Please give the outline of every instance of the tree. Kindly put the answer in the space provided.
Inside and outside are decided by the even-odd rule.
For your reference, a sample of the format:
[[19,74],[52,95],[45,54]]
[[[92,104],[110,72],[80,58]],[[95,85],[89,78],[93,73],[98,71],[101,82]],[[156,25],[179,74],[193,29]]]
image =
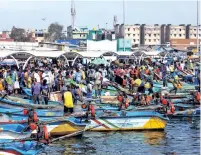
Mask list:
[[63,33],[63,26],[56,22],[57,23],[53,23],[49,25],[48,30],[48,36],[47,34],[46,39],[50,41],[54,41],[60,39],[66,39],[66,37]]
[[24,29],[20,28],[13,27],[11,31],[11,33],[10,38],[13,39],[15,40],[13,41],[22,42],[27,42],[31,41],[32,35],[27,33],[26,32]]

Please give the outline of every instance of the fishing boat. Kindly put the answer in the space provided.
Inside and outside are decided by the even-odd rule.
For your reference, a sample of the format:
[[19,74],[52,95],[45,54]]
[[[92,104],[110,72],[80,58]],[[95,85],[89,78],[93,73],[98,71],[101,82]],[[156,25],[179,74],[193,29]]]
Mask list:
[[[63,109],[48,109],[50,110],[42,109],[36,109],[35,112],[36,112],[38,117],[60,117],[64,116],[64,114]],[[22,117],[26,115],[25,112],[28,110],[30,109],[19,108],[21,109],[14,108],[10,109],[12,108],[1,108],[1,105],[0,107],[0,113],[2,113],[15,116],[22,116]]]
[[15,107],[23,107],[28,108],[43,109],[49,109],[57,107],[62,104],[59,102],[54,101],[50,101],[49,100],[48,105],[43,105],[42,103],[40,104],[33,104],[33,101],[29,99],[24,99],[17,97],[13,96],[9,96],[7,95],[0,98],[0,100],[1,104],[5,105],[3,106],[8,105],[8,106],[11,105]]
[[169,112],[168,117],[174,118],[185,117],[200,117],[200,106],[199,108],[189,109],[181,111],[177,111],[174,113],[170,113]]
[[[95,117],[90,119],[89,121],[90,121],[89,125],[87,125],[87,128],[91,128],[90,130],[91,131],[120,131],[139,130],[164,130],[166,126],[166,124],[169,119],[165,116],[156,112],[152,111],[139,111],[141,112],[135,111],[131,112],[123,111],[101,111],[103,112],[97,111]],[[93,126],[98,126],[95,128],[93,128],[92,129]]]
[[[60,136],[67,135],[73,133],[77,131],[84,130],[86,126],[86,123],[79,122],[79,120],[73,117],[61,117],[61,118],[54,119],[56,118],[45,118],[40,120],[40,124],[45,124],[50,135],[51,136]],[[18,117],[9,117],[8,115],[2,114],[1,115],[0,119],[1,117],[0,125],[1,131],[8,131],[16,133],[16,135],[20,132],[22,132],[28,126],[27,123],[27,119],[23,119]],[[34,134],[36,133],[36,130],[35,130],[31,133]]]
[[[29,138],[31,136],[31,132],[26,132],[22,133],[20,132],[14,131],[15,129],[12,129],[13,131],[9,130],[0,129],[1,130],[0,133],[0,139],[20,139]],[[13,125],[12,127],[14,127]],[[17,128],[16,130],[18,130]]]
[[35,155],[39,153],[44,147],[44,145],[42,144],[37,143],[39,142],[33,141],[23,141],[17,142],[10,140],[0,140],[0,154],[5,155]]

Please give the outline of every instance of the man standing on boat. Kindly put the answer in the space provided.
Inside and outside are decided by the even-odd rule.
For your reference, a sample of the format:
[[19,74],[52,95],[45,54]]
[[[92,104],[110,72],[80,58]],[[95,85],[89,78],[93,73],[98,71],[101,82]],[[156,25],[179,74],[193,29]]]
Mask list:
[[34,82],[31,89],[32,90],[33,102],[35,105],[37,101],[38,103],[39,104],[40,104],[39,99],[39,97],[41,93],[41,84],[39,82],[38,83],[36,79],[34,79]]
[[73,113],[74,111],[73,97],[72,94],[70,86],[68,84],[67,89],[67,90],[68,91],[64,92],[63,96],[64,106],[64,114],[67,113]]

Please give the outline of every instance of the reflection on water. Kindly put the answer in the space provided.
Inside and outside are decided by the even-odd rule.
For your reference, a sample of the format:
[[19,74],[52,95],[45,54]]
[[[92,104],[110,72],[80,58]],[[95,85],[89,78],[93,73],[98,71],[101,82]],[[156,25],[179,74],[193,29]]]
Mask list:
[[[192,120],[185,121],[175,120],[171,120],[166,127],[165,131],[155,131],[133,132],[111,132],[107,133],[103,132],[88,132],[84,134],[84,137],[80,138],[73,138],[58,142],[59,143],[55,144],[54,150],[56,153],[72,155],[106,155],[167,155],[200,155],[200,134],[199,129],[200,123],[199,119],[190,119]],[[66,151],[57,151],[58,147],[62,146]],[[46,149],[46,154],[53,154],[53,150],[50,151]]]
[[166,137],[166,132],[160,131],[154,131],[156,132],[152,131],[154,132],[144,132],[144,142],[150,145],[160,145],[162,141],[166,138],[165,135]]

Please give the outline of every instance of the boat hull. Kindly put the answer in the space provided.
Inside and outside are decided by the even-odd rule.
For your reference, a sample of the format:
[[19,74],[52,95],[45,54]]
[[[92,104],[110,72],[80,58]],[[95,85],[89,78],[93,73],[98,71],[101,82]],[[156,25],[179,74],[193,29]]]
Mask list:
[[[43,122],[47,124],[46,125],[48,132],[50,135],[51,136],[61,136],[70,134],[78,131],[83,130],[85,129],[86,125],[85,123],[76,123],[76,119],[74,118],[67,118],[69,119],[58,121],[60,120],[55,120],[53,119],[46,122],[45,121]],[[7,132],[8,132],[8,136],[11,136],[11,140],[13,136],[13,139],[17,138],[19,134],[27,127],[27,123],[21,124],[19,120],[18,122],[15,120],[6,120],[8,121],[1,124],[0,125],[0,126],[2,133]],[[33,136],[35,133],[36,135],[36,130],[32,131]],[[13,135],[9,134],[12,133],[13,133]],[[0,135],[1,137],[1,133],[0,131]],[[19,136],[21,139],[22,137]]]
[[5,144],[1,145],[0,146],[1,147],[0,150],[0,154],[7,155],[23,155],[21,154],[28,155],[35,155],[39,153],[43,148],[44,146],[41,144],[36,143],[38,142],[33,141],[17,142],[11,142],[8,140],[0,140],[0,143],[6,143],[6,146]]
[[[126,118],[109,118],[105,117],[107,118],[101,118],[93,119],[89,120],[91,121],[90,125],[87,126],[87,128],[92,128],[92,129],[89,131],[124,131],[141,130],[164,130],[166,126],[166,121],[161,119],[157,117],[141,117],[143,118],[138,117],[134,118],[130,117]],[[97,126],[99,127],[93,128],[91,127],[96,126]]]

